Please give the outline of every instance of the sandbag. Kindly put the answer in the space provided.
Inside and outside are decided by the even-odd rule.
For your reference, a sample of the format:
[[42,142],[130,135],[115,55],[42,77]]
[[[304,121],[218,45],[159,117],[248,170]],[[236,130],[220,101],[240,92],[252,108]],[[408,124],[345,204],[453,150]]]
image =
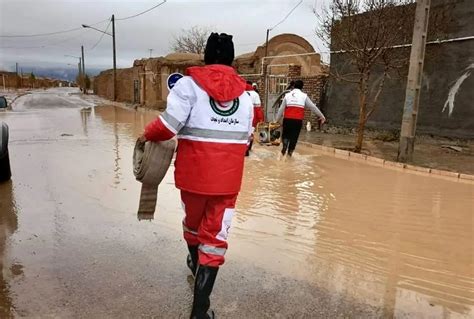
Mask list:
[[135,147],[133,158],[133,169],[136,180],[142,183],[142,186],[138,214],[138,219],[152,219],[156,208],[158,186],[161,182],[169,169],[176,147],[176,141],[173,139],[157,143],[148,141],[144,143],[137,140]]

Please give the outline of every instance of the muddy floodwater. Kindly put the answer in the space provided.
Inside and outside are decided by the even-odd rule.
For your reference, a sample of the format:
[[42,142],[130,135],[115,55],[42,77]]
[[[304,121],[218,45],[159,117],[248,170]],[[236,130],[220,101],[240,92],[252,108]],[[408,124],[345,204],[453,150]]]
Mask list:
[[[226,263],[219,274],[212,298],[213,306],[221,318],[474,318],[474,187],[472,183],[415,174],[339,158],[299,145],[293,158],[281,158],[277,147],[257,146],[246,162],[244,182],[230,236]],[[185,262],[186,251],[181,232],[182,211],[178,192],[174,187],[172,167],[159,189],[158,207],[153,221],[139,221],[136,216],[140,186],[134,179],[132,171],[132,153],[135,139],[157,113],[132,110],[108,105],[95,106],[98,100],[90,96],[84,100],[67,88],[28,94],[19,98],[11,111],[0,112],[0,120],[10,125],[10,153],[13,176],[11,182],[0,184],[0,318],[20,317],[33,318],[188,318],[192,296],[192,285]]]

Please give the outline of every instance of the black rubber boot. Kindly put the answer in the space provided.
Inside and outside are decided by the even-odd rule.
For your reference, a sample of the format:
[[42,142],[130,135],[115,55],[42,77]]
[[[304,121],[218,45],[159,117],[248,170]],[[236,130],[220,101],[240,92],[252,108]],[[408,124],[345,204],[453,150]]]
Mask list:
[[289,145],[289,140],[287,139],[283,139],[283,146],[281,151],[282,155],[285,155]]
[[251,148],[252,150],[253,140],[251,140],[247,148],[246,155],[244,156],[249,156],[250,154]]
[[187,266],[191,271],[194,278],[196,274],[196,270],[198,262],[198,246],[188,246],[189,253],[187,257]]
[[193,306],[191,315],[191,319],[211,319],[215,318],[214,312],[211,310],[209,310],[210,304],[210,295],[212,291],[218,271],[219,267],[212,267],[199,265],[196,276],[195,284],[194,289],[194,295]]
[[292,157],[292,155],[294,151],[295,150],[288,150],[288,156],[291,157]]

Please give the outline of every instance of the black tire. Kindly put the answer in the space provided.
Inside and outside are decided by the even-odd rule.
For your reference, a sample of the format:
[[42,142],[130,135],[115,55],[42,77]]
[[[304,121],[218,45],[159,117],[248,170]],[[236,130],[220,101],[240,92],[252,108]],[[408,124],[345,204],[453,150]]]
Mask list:
[[1,96],[0,97],[0,109],[4,109],[8,108],[8,103],[5,97]]
[[11,176],[11,172],[9,156],[8,149],[5,155],[1,158],[0,159],[0,182],[6,181],[10,180]]
[[262,143],[266,143],[270,141],[269,138],[267,131],[261,131],[259,134],[259,141]]
[[272,141],[279,139],[281,135],[281,132],[278,130],[273,130],[271,134],[271,137]]
[[0,137],[0,181],[6,181],[10,179],[11,177],[11,171],[9,157],[8,148],[9,132],[8,127],[5,123],[1,123],[0,128],[1,132]]
[[1,124],[0,122],[0,158],[8,151],[9,131],[7,124],[2,122]]

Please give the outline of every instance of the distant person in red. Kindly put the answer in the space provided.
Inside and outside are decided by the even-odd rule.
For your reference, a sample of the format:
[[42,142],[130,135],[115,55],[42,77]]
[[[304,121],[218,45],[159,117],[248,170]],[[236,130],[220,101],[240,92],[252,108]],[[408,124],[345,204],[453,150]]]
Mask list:
[[195,277],[194,296],[191,319],[214,318],[214,312],[210,310],[210,297],[219,268],[224,262],[224,256],[228,248],[227,239],[238,193],[241,187],[247,143],[252,132],[253,107],[251,97],[245,92],[246,83],[231,66],[234,58],[234,47],[231,35],[212,33],[208,39],[204,53],[205,66],[188,68],[185,76],[178,81],[168,94],[166,111],[157,119],[146,127],[143,139],[153,141],[161,141],[169,139],[176,135],[178,139],[177,155],[175,165],[175,185],[181,192],[181,198],[185,213],[183,224],[184,237],[189,249],[187,264]]
[[[264,115],[259,94],[255,89],[250,81],[247,81],[246,90],[247,93],[250,97],[252,101],[253,107],[253,112],[254,114],[252,126],[254,131],[259,123],[264,122]],[[249,156],[249,152],[251,151],[253,143],[254,138],[252,134],[251,140],[250,138],[249,145],[247,151],[246,156]]]
[[302,92],[304,84],[300,79],[294,82],[293,87],[284,97],[282,101],[276,117],[276,121],[279,121],[283,115],[283,131],[282,135],[283,145],[281,152],[284,156],[288,150],[288,156],[291,157],[296,147],[301,129],[303,124],[305,107],[316,114],[322,126],[326,120],[325,116],[322,113],[311,100],[306,93]]

